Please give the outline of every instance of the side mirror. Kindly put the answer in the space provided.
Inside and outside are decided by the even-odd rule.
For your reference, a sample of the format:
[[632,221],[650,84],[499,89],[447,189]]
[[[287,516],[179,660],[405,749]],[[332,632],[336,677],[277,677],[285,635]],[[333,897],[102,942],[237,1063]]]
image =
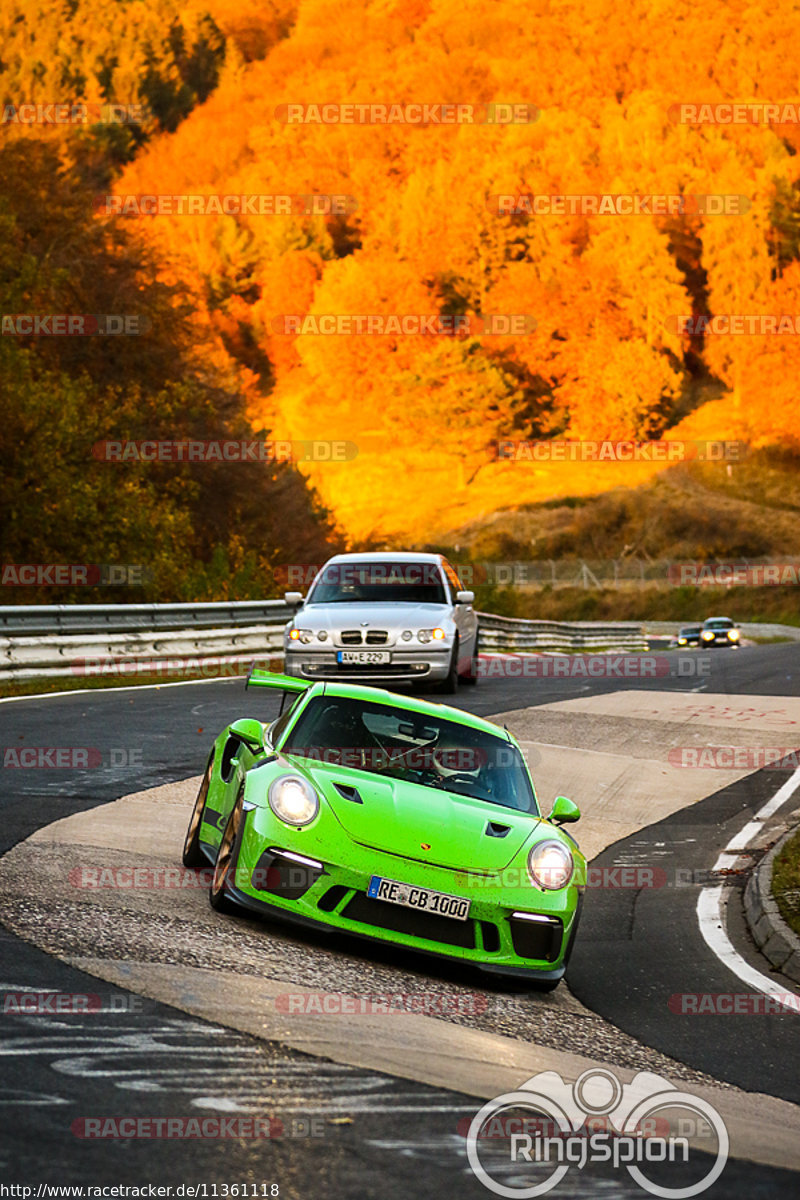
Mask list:
[[303,593],[298,591],[287,591],[284,595],[285,602],[289,605],[295,606],[300,605],[303,601]]
[[456,592],[456,604],[470,604],[474,603],[475,596],[474,591],[468,590],[464,590]]
[[242,718],[233,723],[230,727],[230,732],[246,745],[252,752],[263,748],[265,739],[263,727],[259,721],[251,718]]
[[555,800],[551,811],[547,819],[551,822],[558,824],[576,822],[580,817],[580,810],[572,801],[563,796],[559,796]]

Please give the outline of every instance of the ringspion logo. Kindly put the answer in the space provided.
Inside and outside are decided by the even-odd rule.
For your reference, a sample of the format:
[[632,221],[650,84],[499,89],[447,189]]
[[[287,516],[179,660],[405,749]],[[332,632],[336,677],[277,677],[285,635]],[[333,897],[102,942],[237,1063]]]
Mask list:
[[[650,1072],[639,1072],[630,1083],[623,1084],[612,1071],[595,1067],[582,1073],[572,1085],[554,1071],[540,1072],[516,1089],[489,1101],[474,1115],[467,1132],[467,1154],[471,1170],[490,1192],[514,1200],[547,1194],[571,1171],[599,1164],[626,1172],[636,1184],[651,1195],[679,1200],[701,1194],[720,1176],[726,1164],[730,1146],[728,1132],[720,1113],[705,1100],[678,1090],[672,1083]],[[664,1163],[681,1163],[680,1182],[669,1188],[657,1182]]]

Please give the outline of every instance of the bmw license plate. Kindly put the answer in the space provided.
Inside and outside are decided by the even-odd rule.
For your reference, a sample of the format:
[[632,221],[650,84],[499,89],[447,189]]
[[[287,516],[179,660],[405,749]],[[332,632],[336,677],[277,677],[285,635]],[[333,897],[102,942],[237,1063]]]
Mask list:
[[400,882],[378,877],[372,877],[367,892],[369,897],[427,912],[460,920],[466,920],[469,913],[470,903],[468,899],[414,886]]
[[360,664],[377,665],[386,664],[391,661],[391,656],[389,652],[383,651],[345,651],[337,651],[337,661],[342,664]]

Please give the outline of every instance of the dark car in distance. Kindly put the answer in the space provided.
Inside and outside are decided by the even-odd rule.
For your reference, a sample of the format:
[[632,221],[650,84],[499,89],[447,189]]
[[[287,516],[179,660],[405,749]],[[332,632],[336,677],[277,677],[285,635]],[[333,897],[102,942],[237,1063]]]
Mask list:
[[733,648],[738,648],[740,644],[740,630],[730,618],[724,617],[713,617],[707,619],[703,624],[700,634],[701,643],[704,647],[721,646],[727,646]]

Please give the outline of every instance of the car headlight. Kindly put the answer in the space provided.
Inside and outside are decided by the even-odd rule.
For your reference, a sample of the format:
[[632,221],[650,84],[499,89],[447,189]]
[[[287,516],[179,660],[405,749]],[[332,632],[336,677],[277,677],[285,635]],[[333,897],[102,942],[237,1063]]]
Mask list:
[[713,631],[709,630],[705,630],[701,632],[701,636],[702,640],[706,641],[713,640],[715,635]]
[[299,775],[285,775],[273,780],[268,789],[268,801],[271,809],[279,819],[291,825],[302,826],[312,821],[319,811],[319,798],[309,783]]
[[733,629],[728,631],[728,636],[730,640],[738,640],[740,636],[740,631],[737,629]]
[[427,643],[433,640],[443,640],[446,636],[445,630],[439,627],[431,629],[423,629],[418,631],[417,636],[421,642]]
[[571,852],[560,841],[548,840],[539,843],[530,850],[528,857],[528,868],[532,881],[541,888],[548,890],[557,890],[566,886],[572,876],[574,864]]
[[687,640],[685,637],[682,637],[678,638],[678,645],[683,645],[687,644]]

